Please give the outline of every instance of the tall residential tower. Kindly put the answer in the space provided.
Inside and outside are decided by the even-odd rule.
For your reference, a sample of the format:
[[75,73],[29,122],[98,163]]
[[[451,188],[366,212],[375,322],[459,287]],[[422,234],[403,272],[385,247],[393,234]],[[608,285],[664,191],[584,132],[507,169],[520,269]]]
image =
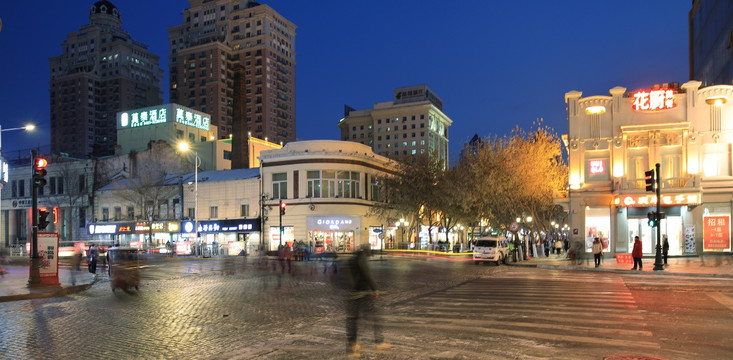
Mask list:
[[211,125],[217,127],[219,138],[233,138],[233,157],[236,156],[236,143],[246,142],[248,135],[276,143],[294,141],[296,136],[295,101],[295,34],[296,26],[268,6],[249,0],[189,0],[189,8],[183,11],[183,24],[169,28],[170,101],[207,113],[211,114]]
[[62,54],[49,59],[50,83],[51,151],[56,154],[65,153],[74,157],[98,156],[113,154],[116,146],[116,113],[120,111],[162,104],[161,78],[163,73],[158,64],[159,56],[147,51],[147,46],[132,39],[129,34],[121,29],[121,14],[111,2],[104,0],[94,3],[90,9],[89,24],[81,27],[79,31],[68,34],[62,45]]

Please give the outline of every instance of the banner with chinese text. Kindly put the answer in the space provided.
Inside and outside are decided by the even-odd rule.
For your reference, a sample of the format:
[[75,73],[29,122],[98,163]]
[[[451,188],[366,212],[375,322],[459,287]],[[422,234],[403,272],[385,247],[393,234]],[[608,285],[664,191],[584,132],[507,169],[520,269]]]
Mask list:
[[730,215],[718,215],[714,216],[703,216],[703,251],[722,251],[730,249]]

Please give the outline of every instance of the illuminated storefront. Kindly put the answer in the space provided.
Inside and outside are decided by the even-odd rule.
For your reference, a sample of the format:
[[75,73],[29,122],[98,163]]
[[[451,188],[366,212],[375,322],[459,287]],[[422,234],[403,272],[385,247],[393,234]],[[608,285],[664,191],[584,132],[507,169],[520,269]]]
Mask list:
[[169,241],[176,241],[180,239],[180,234],[181,223],[176,221],[157,221],[155,222],[129,222],[107,223],[95,223],[87,225],[87,231],[92,241],[102,244],[113,245],[118,243],[124,246],[130,246],[140,248],[158,248],[162,247]]
[[[569,196],[561,202],[568,211],[572,240],[582,241],[589,252],[594,237],[600,238],[607,253],[630,253],[635,235],[640,237],[644,255],[651,256],[656,252],[657,230],[649,225],[649,213],[657,211],[658,202],[664,215],[659,224],[662,237],[668,239],[670,255],[698,255],[705,252],[731,252],[730,225],[733,171],[731,163],[733,144],[733,86],[721,84],[700,89],[700,82],[690,81],[682,85],[666,84],[632,92],[620,87],[609,89],[610,96],[582,97],[582,92],[572,91],[565,94],[570,132],[562,137],[568,153]],[[658,201],[655,192],[645,189],[645,172],[655,168],[660,163],[661,195]]]
[[[244,251],[246,255],[254,254],[260,242],[259,230],[260,231],[259,219],[226,219],[222,220],[213,220],[199,221],[198,231],[201,243],[213,250],[214,246],[219,249],[213,253],[222,253],[225,248],[227,255],[235,256]],[[184,221],[181,225],[181,233],[184,241],[191,242],[196,242],[196,236],[194,221]]]

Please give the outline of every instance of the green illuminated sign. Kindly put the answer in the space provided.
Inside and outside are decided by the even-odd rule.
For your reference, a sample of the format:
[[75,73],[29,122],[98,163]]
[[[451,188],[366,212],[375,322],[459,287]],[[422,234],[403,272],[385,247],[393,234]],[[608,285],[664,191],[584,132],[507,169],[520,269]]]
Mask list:
[[[210,117],[206,114],[202,113],[173,104],[168,104],[160,106],[135,110],[131,111],[121,112],[117,114],[118,120],[118,129],[129,128],[134,128],[143,126],[159,124],[174,121],[181,124],[197,128],[202,130],[209,131]],[[174,117],[169,116],[174,113]]]

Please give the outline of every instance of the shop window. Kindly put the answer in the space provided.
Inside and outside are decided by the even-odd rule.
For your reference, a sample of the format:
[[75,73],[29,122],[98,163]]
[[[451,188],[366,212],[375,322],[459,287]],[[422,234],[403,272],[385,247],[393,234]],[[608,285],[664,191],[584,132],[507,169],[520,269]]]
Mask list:
[[586,207],[585,214],[585,231],[584,239],[586,252],[591,252],[592,248],[592,244],[595,237],[599,237],[603,245],[604,251],[609,251],[610,227],[610,208],[594,208]]

